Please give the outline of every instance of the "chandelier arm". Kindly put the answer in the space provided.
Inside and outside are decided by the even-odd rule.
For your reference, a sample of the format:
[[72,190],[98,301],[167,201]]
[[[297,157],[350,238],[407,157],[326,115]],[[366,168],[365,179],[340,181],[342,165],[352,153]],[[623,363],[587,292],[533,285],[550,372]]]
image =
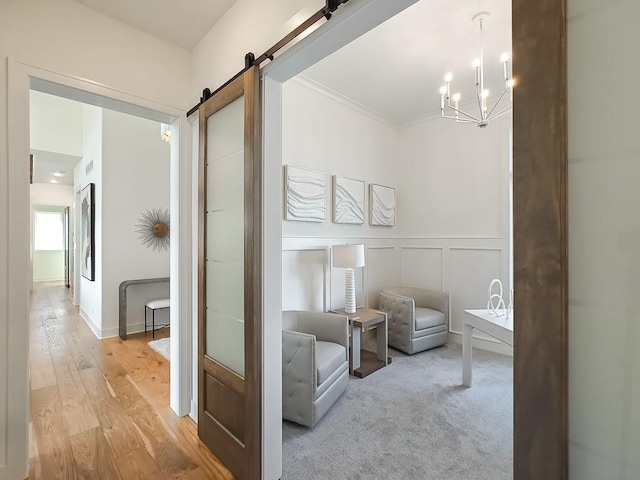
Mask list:
[[[512,107],[512,105],[509,105],[502,110],[495,114],[491,119],[494,119],[508,112]],[[487,120],[489,120],[488,118]]]
[[504,89],[502,93],[498,99],[495,103],[490,112],[488,113],[487,118],[487,119],[492,117],[491,116],[493,112],[496,108],[506,93],[509,89],[509,87],[508,87]]
[[476,122],[482,121],[477,118],[467,113],[462,110],[456,108],[452,105],[451,104],[449,100],[448,99],[447,105],[448,107],[458,113],[463,115]]
[[465,112],[450,105],[450,108],[460,114],[463,115],[469,119],[476,122],[480,122],[481,120]]
[[477,88],[477,98],[479,110],[482,118],[482,120],[486,120],[484,117],[483,113],[481,95],[481,90],[478,90]]

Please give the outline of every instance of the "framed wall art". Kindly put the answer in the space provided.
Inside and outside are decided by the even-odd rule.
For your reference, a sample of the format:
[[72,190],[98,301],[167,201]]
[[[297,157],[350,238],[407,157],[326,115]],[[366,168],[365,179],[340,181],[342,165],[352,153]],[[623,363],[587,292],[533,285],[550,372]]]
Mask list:
[[364,204],[365,204],[365,181],[352,179],[334,175],[333,178],[333,222],[343,224],[363,224],[365,216]]
[[326,219],[326,205],[327,201],[326,184],[326,174],[323,172],[290,165],[285,165],[285,220],[312,222],[324,222]]
[[95,183],[90,183],[81,190],[81,230],[80,234],[81,248],[81,273],[83,277],[91,281],[95,281],[95,205],[94,201],[95,197]]
[[369,224],[373,226],[386,226],[390,227],[395,225],[395,208],[396,204],[394,188],[375,184],[370,184],[370,196],[369,203],[370,207]]

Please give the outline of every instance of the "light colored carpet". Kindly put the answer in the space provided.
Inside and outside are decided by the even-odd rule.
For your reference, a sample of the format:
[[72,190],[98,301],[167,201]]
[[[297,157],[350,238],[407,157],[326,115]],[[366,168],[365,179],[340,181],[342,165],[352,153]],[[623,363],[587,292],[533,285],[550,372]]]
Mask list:
[[161,339],[160,339],[149,342],[148,345],[150,347],[161,355],[167,360],[170,361],[170,337],[166,337]]
[[512,358],[474,349],[473,388],[461,387],[461,346],[449,345],[410,356],[390,349],[393,363],[364,379],[350,378],[348,389],[327,414],[312,430],[287,421],[283,422],[283,480],[370,480],[374,479],[431,480],[499,480],[512,478],[513,399]]

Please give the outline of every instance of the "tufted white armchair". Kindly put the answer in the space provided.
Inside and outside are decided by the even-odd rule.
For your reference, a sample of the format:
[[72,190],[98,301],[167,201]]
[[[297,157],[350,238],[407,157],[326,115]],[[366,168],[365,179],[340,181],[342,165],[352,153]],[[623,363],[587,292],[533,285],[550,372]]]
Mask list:
[[388,313],[388,342],[390,346],[410,354],[415,353],[442,345],[447,342],[449,317],[448,310],[448,297],[446,293],[411,287],[393,287],[381,290],[379,300],[379,309]]
[[336,400],[340,397],[347,387],[349,378],[348,367],[348,316],[325,313],[298,311],[284,311],[282,319],[282,339],[283,343],[282,358],[283,418],[312,428],[326,413]]

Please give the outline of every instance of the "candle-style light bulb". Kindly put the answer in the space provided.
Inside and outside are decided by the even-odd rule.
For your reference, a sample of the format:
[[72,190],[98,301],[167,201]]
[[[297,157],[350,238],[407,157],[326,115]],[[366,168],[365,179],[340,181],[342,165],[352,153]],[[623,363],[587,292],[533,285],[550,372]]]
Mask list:
[[450,72],[446,74],[444,78],[447,83],[448,81],[448,83],[452,81],[452,73]]
[[487,115],[486,114],[488,108],[487,106],[489,94],[489,90],[484,89],[482,93],[482,106],[483,114]]
[[505,52],[501,55],[500,59],[503,63],[508,61],[509,59],[509,54],[506,52]]
[[459,93],[455,93],[452,97],[453,101],[457,103],[460,99],[461,98],[461,94]]

